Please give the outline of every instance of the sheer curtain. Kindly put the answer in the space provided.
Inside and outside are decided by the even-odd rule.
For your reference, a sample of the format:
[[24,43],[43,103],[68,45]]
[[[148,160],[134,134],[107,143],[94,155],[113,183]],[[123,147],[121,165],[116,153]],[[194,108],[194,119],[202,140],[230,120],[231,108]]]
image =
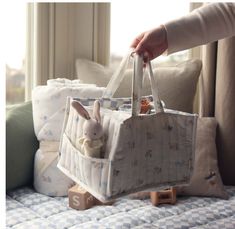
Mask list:
[[45,85],[48,79],[61,78],[76,79],[75,62],[76,58],[84,58],[98,62],[104,65],[108,64],[109,59],[110,13],[110,3],[28,3],[27,49],[26,72],[26,99],[31,100],[31,90],[37,85]]
[[47,79],[52,78],[54,71],[54,58],[53,60],[54,48],[53,44],[54,38],[54,3],[28,3],[27,22],[27,42],[26,71],[26,100],[31,100],[31,92],[33,88],[37,85],[41,85],[46,83]]

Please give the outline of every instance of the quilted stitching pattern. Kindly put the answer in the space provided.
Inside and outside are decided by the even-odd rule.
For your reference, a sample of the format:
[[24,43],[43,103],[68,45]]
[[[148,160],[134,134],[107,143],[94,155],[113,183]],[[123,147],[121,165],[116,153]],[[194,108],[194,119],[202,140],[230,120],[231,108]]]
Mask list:
[[78,225],[75,225],[69,229],[103,229],[106,227],[102,226],[102,224],[98,222],[96,222],[90,221],[90,222]]
[[54,225],[47,220],[43,219],[34,219],[36,220],[32,220],[24,223],[18,224],[13,227],[13,229],[23,229],[27,228],[40,229],[44,228],[49,229],[57,229],[56,225]]
[[8,195],[6,198],[6,211],[7,211],[18,208],[23,207],[23,205],[9,197]]
[[[83,134],[80,127],[84,124],[84,119],[81,119],[74,109],[70,109],[72,97],[67,100],[67,108],[62,139],[59,149],[61,156],[58,163],[58,168],[71,179],[86,189],[99,200],[107,200],[122,196],[134,190],[141,190],[169,185],[176,185],[188,183],[192,169],[192,162],[194,151],[195,131],[197,115],[171,110],[165,109],[164,114],[153,114],[149,116],[140,116],[132,117],[131,112],[124,112],[110,111],[116,108],[119,102],[123,105],[124,99],[100,99],[102,109],[101,112],[102,124],[104,131],[104,136],[107,136],[104,146],[105,156],[101,161],[91,157],[84,157],[84,150],[81,144],[80,138]],[[83,104],[90,105],[94,102],[94,99],[85,99],[73,98]],[[135,101],[139,100],[137,95],[134,95],[133,108],[133,113]],[[92,179],[92,174],[96,174],[96,179]],[[156,134],[156,130],[160,130],[161,134]],[[85,106],[88,111],[91,111],[89,106]],[[136,176],[131,175],[136,173]]]
[[111,215],[116,214],[120,212],[120,210],[112,206],[96,206],[92,208],[85,211],[85,214],[91,218],[96,219],[94,220],[99,220],[103,218],[107,217]]
[[64,228],[68,228],[72,226],[77,224],[81,224],[85,222],[87,222],[91,220],[91,218],[80,212],[79,212],[72,210],[67,210],[69,211],[65,211],[58,214],[53,215],[48,218],[48,220],[54,224],[60,225],[60,229]]
[[30,207],[36,205],[44,203],[48,203],[46,202],[50,201],[50,198],[44,195],[37,193],[28,193],[28,194],[17,196],[15,198],[16,201],[18,201],[26,207]]
[[143,221],[136,216],[132,214],[124,212],[120,212],[122,213],[119,213],[103,219],[101,220],[100,221],[103,226],[105,226],[105,228],[125,229],[132,228],[133,226],[137,226],[144,223],[144,221]]
[[188,228],[199,229],[235,229],[235,187],[226,187],[230,197],[229,200],[222,200],[214,198],[179,197],[176,205],[161,205],[157,207],[152,206],[149,199],[142,200],[135,198],[131,198],[127,197],[118,199],[112,206],[96,206],[90,209],[83,211],[77,211],[68,207],[68,197],[59,197],[53,198],[37,193],[33,189],[27,188],[22,188],[12,192],[9,192],[6,198],[6,228],[23,229],[33,228],[38,229],[89,229],[107,229],[111,228],[120,229],[130,228],[139,229],[143,228],[150,229],[160,228],[161,229],[184,229]]
[[20,223],[27,221],[32,220],[38,217],[35,213],[28,209],[24,207],[19,207],[21,208],[18,208],[7,211],[6,220],[7,227],[8,226],[13,226]]
[[59,202],[52,200],[51,201],[45,202],[41,204],[35,205],[31,207],[35,212],[45,218],[46,218],[54,214],[57,214],[63,211],[65,211],[69,209],[66,206],[62,205]]
[[235,227],[235,215],[227,218],[226,218],[218,220],[214,222],[214,221],[205,225],[198,227],[193,227],[193,229],[200,229],[198,228],[205,229],[219,229],[223,228],[230,229],[234,229]]
[[116,203],[114,203],[114,207],[115,205],[119,210],[124,211],[128,211],[142,207],[146,206],[150,203],[146,203],[140,200],[139,200],[123,199],[122,200]]

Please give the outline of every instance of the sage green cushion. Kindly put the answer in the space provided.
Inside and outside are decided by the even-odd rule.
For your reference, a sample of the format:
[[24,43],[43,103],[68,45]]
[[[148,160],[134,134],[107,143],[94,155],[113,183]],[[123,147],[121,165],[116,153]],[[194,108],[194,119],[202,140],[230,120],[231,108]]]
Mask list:
[[33,172],[34,156],[39,146],[39,144],[34,133],[33,125],[32,108],[32,102],[27,102],[19,105],[12,106],[7,108],[6,113],[6,187],[7,191],[22,186],[27,185],[31,185],[33,182]]

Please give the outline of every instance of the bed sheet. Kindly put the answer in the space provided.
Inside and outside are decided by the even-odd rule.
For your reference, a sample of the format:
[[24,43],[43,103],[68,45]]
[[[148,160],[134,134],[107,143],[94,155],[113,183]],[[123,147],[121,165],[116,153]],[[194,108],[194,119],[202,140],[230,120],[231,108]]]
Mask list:
[[117,199],[113,205],[107,206],[96,206],[90,209],[82,211],[74,210],[68,207],[68,197],[49,197],[35,192],[32,188],[26,187],[7,193],[6,198],[6,224],[7,228],[27,229],[29,228],[52,229],[81,229],[85,228],[104,229],[114,228],[116,229],[135,228],[148,228],[183,229],[190,228],[197,229],[201,228],[216,229],[235,229],[235,186],[227,186],[226,188],[230,196],[229,200],[223,200],[215,198],[195,197],[177,197],[177,205],[170,205],[166,204],[156,207],[151,205],[150,199],[146,199],[142,200],[137,198],[128,197]]

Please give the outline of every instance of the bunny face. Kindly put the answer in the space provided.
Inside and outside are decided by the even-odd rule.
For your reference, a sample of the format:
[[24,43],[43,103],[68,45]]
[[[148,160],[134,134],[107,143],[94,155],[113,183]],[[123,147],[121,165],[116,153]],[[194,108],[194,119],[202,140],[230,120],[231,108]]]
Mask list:
[[81,117],[85,118],[86,120],[83,125],[83,137],[90,140],[96,140],[102,137],[103,133],[103,129],[101,124],[100,109],[100,104],[98,100],[97,99],[94,103],[93,112],[93,118],[91,118],[89,113],[88,112],[79,102],[74,100],[71,104],[75,109]]
[[83,126],[83,137],[88,138],[86,139],[93,140],[100,139],[103,135],[103,129],[100,123],[94,119],[89,119],[91,120],[86,120]]

